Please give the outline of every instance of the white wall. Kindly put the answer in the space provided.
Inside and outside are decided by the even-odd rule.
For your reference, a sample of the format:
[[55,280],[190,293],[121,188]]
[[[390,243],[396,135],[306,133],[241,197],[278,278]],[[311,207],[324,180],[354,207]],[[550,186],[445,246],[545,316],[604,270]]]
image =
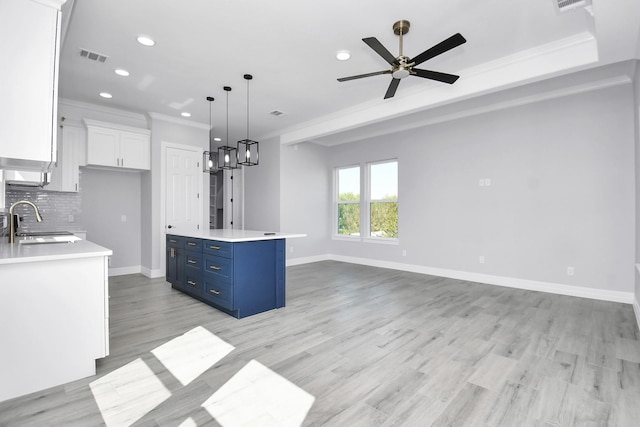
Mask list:
[[[494,276],[632,294],[634,287],[635,234],[634,145],[633,99],[630,84],[613,87],[460,119],[398,134],[394,137],[380,137],[328,149],[328,171],[336,166],[396,157],[399,162],[399,246],[333,240],[325,253],[321,245],[302,254],[294,253],[292,257],[328,254]],[[305,156],[310,164],[301,163],[302,172],[284,174],[295,168],[296,160],[291,147],[283,147],[282,164],[283,224],[302,224],[307,217],[315,220],[302,231],[323,222],[321,215],[331,215],[317,205],[296,203],[292,193],[315,193],[318,179],[302,184],[308,169],[320,172],[324,159]],[[478,187],[479,179],[491,178],[491,187]],[[567,266],[574,267],[575,276],[566,276]],[[328,234],[330,219],[325,221],[324,230]],[[479,255],[485,256],[485,264],[479,264]],[[330,192],[323,202],[331,200]]]
[[[126,273],[140,272],[141,260],[141,174],[85,168],[81,174],[82,184],[82,212],[83,224],[86,228],[88,240],[113,250],[110,268]],[[126,220],[122,221],[124,215]]]
[[280,184],[281,191],[280,198],[280,230],[284,232],[304,233],[308,236],[304,238],[292,239],[287,242],[287,258],[298,258],[311,257],[328,253],[330,240],[330,226],[329,217],[331,210],[331,172],[327,160],[328,148],[310,143],[302,143],[294,145],[281,147]]

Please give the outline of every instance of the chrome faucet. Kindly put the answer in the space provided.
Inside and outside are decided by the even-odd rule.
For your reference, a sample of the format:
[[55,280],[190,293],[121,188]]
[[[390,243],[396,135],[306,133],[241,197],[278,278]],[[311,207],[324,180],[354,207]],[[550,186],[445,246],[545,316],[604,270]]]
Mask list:
[[22,204],[26,204],[32,206],[35,212],[37,222],[42,222],[43,219],[37,206],[33,203],[29,201],[23,200],[15,203],[10,207],[9,212],[10,228],[9,243],[13,245],[15,236],[16,230],[13,211],[16,206]]

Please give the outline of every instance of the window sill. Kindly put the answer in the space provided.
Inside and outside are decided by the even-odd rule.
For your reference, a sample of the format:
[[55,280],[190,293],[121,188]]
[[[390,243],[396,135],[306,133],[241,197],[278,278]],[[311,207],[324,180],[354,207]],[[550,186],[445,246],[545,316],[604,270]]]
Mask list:
[[382,238],[370,237],[366,237],[361,240],[366,243],[384,244],[388,245],[399,245],[399,239],[393,238]]
[[399,239],[383,238],[370,237],[352,236],[333,235],[331,240],[369,243],[391,245],[399,245]]

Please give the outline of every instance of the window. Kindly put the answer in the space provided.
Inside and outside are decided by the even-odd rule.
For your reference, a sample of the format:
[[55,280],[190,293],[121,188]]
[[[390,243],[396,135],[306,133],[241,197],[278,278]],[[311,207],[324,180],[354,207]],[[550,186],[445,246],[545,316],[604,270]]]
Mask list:
[[369,237],[386,238],[398,239],[398,165],[396,160],[368,164],[368,209]]
[[353,166],[337,169],[337,214],[338,218],[337,229],[337,234],[343,236],[360,236],[360,166]]
[[[361,174],[361,166],[349,166],[336,169],[335,177],[336,183],[335,204],[336,226],[334,230],[338,237],[363,238],[369,241],[376,241],[397,242],[398,236],[398,164],[397,159],[377,162],[366,163],[365,174]],[[361,199],[361,188],[365,190]]]

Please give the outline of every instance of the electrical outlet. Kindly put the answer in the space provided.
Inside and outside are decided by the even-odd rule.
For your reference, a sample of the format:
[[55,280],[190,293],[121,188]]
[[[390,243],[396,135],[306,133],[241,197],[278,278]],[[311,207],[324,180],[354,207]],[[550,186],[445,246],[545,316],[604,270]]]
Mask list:
[[481,187],[484,187],[485,185],[485,179],[479,179],[478,185]]
[[479,263],[481,264],[485,264],[485,256],[481,255],[479,257]]
[[485,178],[485,186],[491,186],[491,179],[489,178]]
[[122,214],[124,215],[121,215],[121,222],[126,222],[127,220],[127,219],[126,215]]
[[290,246],[290,253],[293,253],[294,251],[294,247],[292,246]]
[[406,249],[403,249],[402,252],[402,256],[405,257],[407,256],[407,252]]
[[68,217],[68,222],[72,223],[73,221],[74,223],[74,216],[73,214],[69,214]]
[[574,271],[574,267],[570,266],[568,266],[566,272],[567,276],[574,276],[575,272]]

